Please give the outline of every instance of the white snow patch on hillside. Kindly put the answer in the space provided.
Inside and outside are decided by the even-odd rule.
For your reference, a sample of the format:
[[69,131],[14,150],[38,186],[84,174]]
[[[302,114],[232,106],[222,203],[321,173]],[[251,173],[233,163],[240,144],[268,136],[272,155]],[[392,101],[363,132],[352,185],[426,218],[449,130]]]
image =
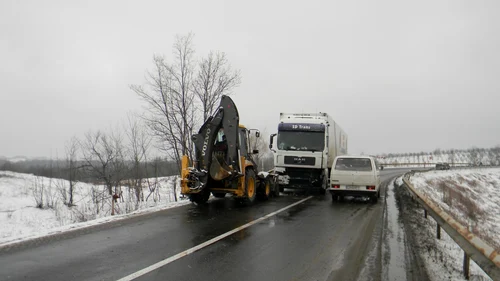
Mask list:
[[415,173],[410,180],[416,189],[434,202],[442,209],[459,221],[472,232],[482,238],[493,247],[500,251],[500,212],[498,212],[498,206],[500,206],[500,168],[484,168],[477,169],[438,171],[433,171],[422,173]]

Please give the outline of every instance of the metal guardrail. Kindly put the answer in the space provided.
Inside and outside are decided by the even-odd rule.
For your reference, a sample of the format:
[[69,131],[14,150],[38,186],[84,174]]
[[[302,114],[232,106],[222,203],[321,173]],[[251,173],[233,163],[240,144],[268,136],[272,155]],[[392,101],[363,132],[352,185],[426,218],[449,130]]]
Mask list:
[[[380,164],[378,165],[385,166],[393,166],[397,167],[402,166],[418,166],[431,167],[435,167],[438,162],[412,162],[392,163],[388,163],[380,162]],[[464,162],[453,162],[455,163],[445,162],[447,163],[452,167],[486,167],[486,165],[480,165],[482,166],[476,165],[471,165],[470,163]]]
[[488,276],[494,280],[500,280],[500,254],[492,247],[480,238],[469,231],[466,227],[462,225],[432,202],[428,200],[417,191],[410,182],[410,178],[416,171],[407,172],[403,177],[403,181],[414,199],[424,208],[426,218],[428,213],[433,217],[437,224],[437,238],[440,239],[440,229],[443,228],[454,241],[461,247],[464,252],[464,263],[463,265],[464,275],[468,280],[470,276],[469,266],[469,262],[471,258],[475,261]]

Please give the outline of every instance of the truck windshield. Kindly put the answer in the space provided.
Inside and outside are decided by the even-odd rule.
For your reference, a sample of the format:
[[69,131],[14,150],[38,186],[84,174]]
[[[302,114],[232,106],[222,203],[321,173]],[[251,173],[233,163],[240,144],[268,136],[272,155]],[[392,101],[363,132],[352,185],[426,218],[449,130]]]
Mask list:
[[366,158],[338,158],[335,166],[335,170],[354,171],[371,171],[372,169],[371,160]]
[[325,146],[325,132],[312,132],[290,131],[280,131],[278,134],[277,144],[279,150],[286,150],[309,151],[323,151]]

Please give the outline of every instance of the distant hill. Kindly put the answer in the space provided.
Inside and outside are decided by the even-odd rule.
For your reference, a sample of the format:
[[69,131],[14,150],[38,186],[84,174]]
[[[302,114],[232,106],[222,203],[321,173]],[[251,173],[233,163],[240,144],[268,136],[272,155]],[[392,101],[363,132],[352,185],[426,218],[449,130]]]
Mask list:
[[481,165],[496,166],[500,165],[500,146],[492,148],[474,148],[463,150],[456,150],[452,149],[448,150],[436,150],[432,152],[397,153],[375,155],[380,163],[389,165],[394,164],[425,163],[430,165],[434,165],[439,162],[446,162],[453,166],[476,166]]
[[0,156],[0,160],[1,162],[5,162],[7,161],[13,163],[28,161],[37,160],[37,161],[42,160],[50,160],[49,158],[43,157],[30,157],[22,156],[18,155],[20,156],[16,156],[10,157]]

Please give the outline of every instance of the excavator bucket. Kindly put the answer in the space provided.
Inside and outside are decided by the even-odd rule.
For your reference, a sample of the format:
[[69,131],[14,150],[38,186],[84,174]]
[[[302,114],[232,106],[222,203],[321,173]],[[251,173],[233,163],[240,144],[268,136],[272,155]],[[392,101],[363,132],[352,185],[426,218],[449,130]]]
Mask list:
[[227,165],[223,158],[220,158],[215,155],[212,155],[212,159],[210,167],[210,176],[215,180],[219,181],[224,179],[230,176],[233,169]]

